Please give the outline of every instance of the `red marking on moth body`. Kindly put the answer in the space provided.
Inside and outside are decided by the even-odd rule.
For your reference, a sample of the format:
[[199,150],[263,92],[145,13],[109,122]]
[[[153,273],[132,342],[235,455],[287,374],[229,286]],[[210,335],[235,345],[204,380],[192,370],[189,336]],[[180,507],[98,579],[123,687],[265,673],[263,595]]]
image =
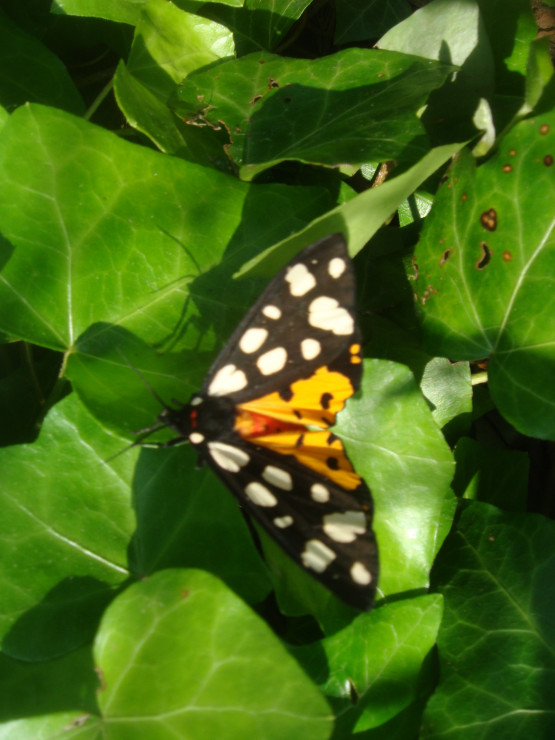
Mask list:
[[261,414],[244,410],[240,410],[236,416],[234,427],[235,431],[242,437],[246,439],[267,435],[293,431],[304,432],[307,428],[303,425],[286,422]]

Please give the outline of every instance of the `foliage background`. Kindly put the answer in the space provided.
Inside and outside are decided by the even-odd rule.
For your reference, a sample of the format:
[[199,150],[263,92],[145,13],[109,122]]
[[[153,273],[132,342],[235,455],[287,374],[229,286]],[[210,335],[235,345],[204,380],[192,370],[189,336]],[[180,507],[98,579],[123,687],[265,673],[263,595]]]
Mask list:
[[[528,1],[435,0],[419,10],[406,1],[232,0],[206,4],[192,0],[28,0],[0,5],[0,161],[1,503],[0,534],[0,738],[352,738],[542,738],[553,737],[555,560],[553,513],[553,441],[555,437],[554,81],[548,38],[540,38]],[[276,270],[304,245],[336,230],[346,234],[355,261],[366,356],[363,387],[339,418],[338,430],[374,495],[381,560],[380,597],[372,613],[351,613],[263,538],[263,561],[233,499],[187,448],[122,450],[160,413],[157,402],[129,366],[135,366],[163,398],[188,400],[233,327]]]

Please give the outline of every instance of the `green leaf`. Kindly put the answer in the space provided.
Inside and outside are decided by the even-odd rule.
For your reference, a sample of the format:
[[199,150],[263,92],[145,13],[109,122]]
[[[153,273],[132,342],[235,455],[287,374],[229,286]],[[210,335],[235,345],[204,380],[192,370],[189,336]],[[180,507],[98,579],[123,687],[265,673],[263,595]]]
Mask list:
[[[341,719],[339,726],[347,738],[347,730],[357,733],[382,725],[408,706],[417,695],[422,665],[435,643],[443,612],[443,599],[436,594],[383,605],[370,614],[359,615],[350,625],[334,635],[325,639],[318,647],[326,653],[329,673],[322,685],[323,694],[330,699]],[[305,650],[310,654],[313,647]]]
[[4,14],[0,12],[0,64],[3,69],[18,70],[15,75],[3,74],[0,84],[0,102],[10,110],[24,103],[32,101],[59,107],[78,115],[84,113],[84,104],[66,69],[59,59],[37,39],[26,33],[8,19]]
[[433,416],[437,424],[441,427],[448,440],[455,440],[468,430],[470,424],[472,407],[472,390],[470,374],[468,363],[452,363],[444,358],[434,358],[426,364],[421,383],[422,391],[433,407]]
[[195,70],[234,53],[233,39],[230,31],[221,25],[181,10],[171,3],[162,4],[157,1],[145,4],[131,49],[127,65],[120,61],[114,80],[114,91],[120,106],[131,125],[146,134],[162,151],[181,155],[192,161],[198,161],[211,166],[218,161],[220,170],[229,167],[229,160],[224,155],[222,136],[214,137],[213,146],[208,149],[205,141],[200,148],[198,130],[184,124],[167,106],[167,101],[183,78]]
[[478,4],[474,2],[453,2],[449,0],[435,0],[416,11],[404,21],[388,31],[378,43],[380,49],[396,50],[455,65],[459,67],[442,88],[431,95],[423,119],[429,133],[442,140],[463,139],[473,136],[475,122],[472,117],[477,108],[487,107],[485,102],[491,98],[494,87],[494,63],[489,38],[485,31]]
[[[452,68],[446,65],[403,54],[360,49],[349,49],[317,60],[289,59],[268,54],[254,53],[241,59],[220,63],[217,75],[211,70],[190,75],[179,89],[176,112],[188,121],[225,127],[230,137],[229,153],[239,168],[241,177],[249,180],[262,171],[287,159],[332,166],[359,165],[368,160],[397,159],[413,162],[423,156],[430,147],[416,114],[431,91],[441,85]],[[349,137],[341,135],[349,121]]]
[[42,418],[45,412],[47,399],[57,380],[63,357],[58,353],[33,346],[23,342],[13,342],[0,346],[0,406],[4,423],[0,429],[0,446],[30,442],[36,438]]
[[90,639],[102,611],[122,583],[164,567],[183,566],[210,568],[246,599],[256,602],[264,598],[270,588],[265,571],[233,496],[207,471],[195,471],[195,452],[189,449],[126,451],[126,441],[104,431],[73,394],[53,408],[46,419],[39,439],[34,444],[0,450],[0,464],[3,470],[2,519],[0,526],[0,561],[11,564],[2,571],[3,600],[0,618],[4,651],[12,656],[32,660],[43,659],[66,652]]
[[411,11],[409,4],[406,0],[389,0],[385,3],[381,0],[338,0],[336,4],[336,25],[334,41],[338,45],[356,41],[376,39],[383,35],[387,30],[407,17]]
[[181,737],[203,740],[208,737],[281,739],[296,737],[316,740],[328,738],[331,727],[330,711],[326,702],[269,627],[217,579],[200,570],[162,572],[129,588],[113,602],[104,616],[95,645],[95,658],[102,675],[103,689],[99,695],[99,705],[110,737],[119,738],[145,735],[162,739]]
[[542,319],[555,313],[555,294],[552,277],[555,272],[555,236],[552,204],[555,200],[555,183],[551,165],[555,148],[555,113],[520,122],[503,140],[497,152],[477,169],[467,152],[459,158],[438,195],[431,215],[427,220],[416,256],[421,277],[416,283],[416,292],[422,308],[424,337],[430,353],[456,359],[474,360],[490,357],[489,374],[491,394],[501,413],[523,433],[546,439],[555,439],[555,386],[552,381],[552,369],[555,358],[552,322]]
[[501,449],[491,446],[485,446],[467,437],[462,437],[455,447],[456,472],[453,482],[453,489],[458,496],[491,504],[507,511],[525,511],[529,471],[529,457],[527,453],[509,449]]
[[385,595],[427,587],[429,580],[429,571],[440,544],[444,501],[454,470],[451,454],[410,371],[402,365],[382,360],[366,361],[361,393],[351,401],[338,420],[337,433],[344,441],[355,468],[367,481],[375,500],[374,526],[380,550],[381,567],[379,589]]
[[4,652],[13,657],[29,660],[39,660],[62,654],[83,644],[93,636],[100,615],[117,588],[128,579],[127,548],[135,526],[135,518],[130,505],[131,483],[136,452],[121,455],[108,464],[103,461],[123,448],[125,441],[103,431],[73,395],[52,409],[44,423],[39,439],[33,444],[0,449],[3,484],[1,493],[0,560],[4,565],[1,577],[2,601],[0,621]]
[[412,167],[382,184],[379,188],[370,188],[316,218],[305,228],[271,247],[252,260],[246,262],[236,276],[255,274],[272,275],[307,244],[331,233],[340,232],[344,233],[348,241],[351,255],[355,256],[364,247],[367,242],[390,217],[398,207],[424,180],[432,175],[452,156],[461,148],[462,144],[451,144],[434,148]]
[[137,527],[129,549],[130,566],[134,572],[142,575],[151,574],[158,570],[179,566],[204,569],[220,577],[243,598],[252,603],[258,603],[267,596],[270,586],[267,570],[258,553],[248,527],[233,495],[208,468],[198,469],[196,452],[189,447],[180,447],[167,450],[142,450],[134,472],[133,485],[134,504],[137,518]]
[[[131,145],[90,124],[52,109],[33,106],[15,112],[0,134],[0,221],[4,235],[11,241],[13,254],[6,253],[0,295],[0,319],[2,327],[13,335],[53,349],[69,349],[91,325],[100,322],[116,324],[157,346],[173,338],[180,315],[186,324],[198,319],[198,310],[187,299],[187,284],[200,279],[199,300],[205,301],[207,311],[221,323],[219,303],[208,274],[217,264],[221,281],[231,282],[230,275],[244,260],[319,214],[330,201],[326,191],[316,188],[296,188],[283,185],[249,186],[223,174]],[[241,313],[252,294],[231,288],[226,297],[236,303],[235,314],[229,314],[229,322]],[[198,330],[172,343],[173,349],[199,347]],[[263,215],[270,208],[283,209],[283,217],[271,221]],[[205,327],[203,349],[214,347],[214,334]],[[136,207],[148,202],[148,208]]]
[[228,2],[224,5],[241,7],[223,7],[219,5],[209,5],[203,9],[203,13],[226,26],[233,31],[238,53],[241,56],[254,51],[265,50],[272,50],[283,41],[287,44],[286,33],[307,7],[311,4],[311,0],[243,0],[237,2]]
[[[73,651],[62,657],[54,660],[30,663],[26,661],[20,661],[0,654],[0,722],[4,723],[15,718],[51,714],[71,707],[82,714],[86,712],[97,712],[96,693],[98,689],[98,679],[94,671],[91,646]],[[0,737],[3,737],[2,730],[5,725],[0,724]]]
[[[533,110],[540,102],[543,96],[550,98],[553,94],[554,71],[550,55],[550,42],[548,37],[543,37],[535,40],[530,46],[530,53],[527,66],[526,87],[526,105],[529,110]],[[545,100],[546,103],[549,109],[549,100]]]
[[0,740],[55,740],[59,738],[66,740],[98,740],[106,736],[104,727],[97,717],[85,713],[67,711],[49,715],[20,719],[0,725]]
[[473,503],[466,507],[453,534],[448,538],[439,556],[435,576],[445,599],[445,616],[438,640],[441,665],[441,681],[426,709],[423,737],[494,740],[519,737],[550,737],[554,727],[553,710],[555,699],[554,671],[555,625],[553,614],[555,571],[555,523],[540,516],[503,513],[485,504]]
[[102,18],[108,20],[131,24],[133,25],[139,20],[141,9],[146,0],[118,0],[118,2],[113,2],[113,0],[53,0],[53,11],[62,14]]
[[530,3],[526,0],[480,0],[480,11],[482,15],[494,56],[496,85],[496,91],[499,96],[519,96],[524,93],[525,77],[531,44],[537,36],[538,29]]
[[[480,39],[480,30],[483,33],[479,7],[476,2],[452,2],[452,0],[436,0],[416,11],[385,34],[379,41],[379,49],[394,50],[455,65],[462,66],[472,53],[479,49],[481,54],[480,65],[481,75],[485,74],[491,60],[486,39]],[[483,78],[475,82],[486,82]],[[461,28],[465,29],[464,33],[459,32]]]

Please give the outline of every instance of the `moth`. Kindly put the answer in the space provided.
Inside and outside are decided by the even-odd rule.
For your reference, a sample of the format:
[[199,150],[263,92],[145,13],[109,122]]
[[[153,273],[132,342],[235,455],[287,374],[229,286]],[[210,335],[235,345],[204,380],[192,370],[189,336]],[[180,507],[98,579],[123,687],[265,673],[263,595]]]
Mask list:
[[378,576],[378,549],[372,528],[373,504],[369,489],[351,465],[341,440],[330,430],[348,398],[359,388],[362,370],[361,338],[355,315],[355,277],[344,236],[334,233],[306,247],[276,276],[241,321],[208,372],[200,391],[179,407],[165,407],[158,419],[177,433],[177,441],[188,441],[198,452],[200,464],[208,464],[240,502],[242,507],[300,566],[350,606],[364,611],[372,607]]

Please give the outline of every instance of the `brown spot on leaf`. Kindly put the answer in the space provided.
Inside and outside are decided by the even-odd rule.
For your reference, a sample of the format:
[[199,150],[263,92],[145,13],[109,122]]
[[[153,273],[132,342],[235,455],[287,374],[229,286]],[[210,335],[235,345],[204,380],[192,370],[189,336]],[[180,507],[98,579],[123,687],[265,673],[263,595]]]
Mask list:
[[421,299],[422,305],[425,305],[426,303],[429,299],[432,294],[437,294],[438,292],[432,285],[428,284],[422,295]]
[[502,169],[504,173],[509,173],[513,171],[513,166],[509,164],[505,164]]
[[261,94],[257,94],[249,101],[249,105],[253,105],[261,100],[263,96]]
[[549,154],[550,155],[545,155],[544,159],[543,160],[544,165],[549,167],[553,165],[553,156]]
[[489,264],[493,253],[485,241],[481,241],[480,248],[482,253],[481,257],[475,264],[476,270],[482,270],[486,268]]
[[73,720],[61,730],[64,732],[84,726],[91,716],[90,714],[83,714]]
[[268,80],[268,88],[271,89],[275,89],[280,88],[280,85],[278,81],[271,77],[269,77]]
[[514,149],[510,149],[509,152],[510,156],[516,156],[516,149],[512,148]]
[[505,250],[502,256],[504,261],[509,262],[513,260],[512,254],[509,250]]
[[98,691],[103,691],[107,688],[106,687],[105,679],[103,670],[99,667],[95,667],[94,670],[97,676],[100,686]]
[[492,208],[487,211],[485,211],[481,214],[480,221],[482,225],[486,230],[490,231],[494,231],[497,227],[497,213],[495,209]]
[[413,274],[412,278],[414,281],[418,280],[419,276],[419,270],[417,261],[415,256],[413,256],[412,261],[413,270]]
[[539,132],[541,135],[545,135],[549,132],[550,128],[548,124],[542,124],[539,128]]
[[461,201],[464,202],[468,199],[468,197],[467,193],[463,193],[461,196]]

